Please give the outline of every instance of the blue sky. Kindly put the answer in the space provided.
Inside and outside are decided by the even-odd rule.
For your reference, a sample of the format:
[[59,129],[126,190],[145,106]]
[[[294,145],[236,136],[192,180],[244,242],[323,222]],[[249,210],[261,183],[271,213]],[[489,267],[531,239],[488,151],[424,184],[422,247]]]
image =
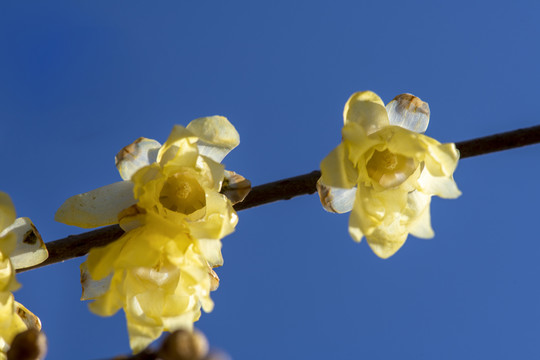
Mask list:
[[[185,125],[194,118],[215,114],[228,117],[240,133],[242,143],[224,161],[227,167],[246,176],[256,185],[316,170],[322,158],[339,143],[343,106],[353,91],[374,90],[386,103],[399,93],[410,92],[430,103],[432,118],[426,134],[447,143],[540,124],[537,110],[540,54],[539,2],[529,1],[504,2],[462,1],[380,1],[305,1],[183,1],[1,2],[0,9],[0,140],[2,145],[0,189],[10,194],[20,216],[30,216],[47,242],[83,231],[53,221],[55,211],[67,197],[120,180],[113,161],[118,150],[141,136],[164,141],[175,123]],[[212,294],[216,307],[196,324],[215,346],[228,351],[236,359],[498,359],[539,357],[540,315],[538,204],[540,197],[539,145],[462,160],[454,176],[463,194],[458,200],[433,199],[432,222],[436,237],[427,241],[410,237],[404,247],[388,261],[377,258],[365,243],[353,243],[347,232],[347,215],[327,214],[313,195],[242,211],[236,232],[223,240],[225,265],[218,270],[222,285]],[[82,258],[18,275],[23,286],[14,296],[41,318],[50,346],[49,359],[97,359],[130,352],[123,314],[104,319],[91,314],[80,300],[79,267]]]

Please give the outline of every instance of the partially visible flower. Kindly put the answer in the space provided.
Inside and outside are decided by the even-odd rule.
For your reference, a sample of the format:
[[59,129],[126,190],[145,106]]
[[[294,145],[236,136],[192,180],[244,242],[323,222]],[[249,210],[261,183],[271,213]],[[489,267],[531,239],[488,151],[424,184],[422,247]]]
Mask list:
[[385,107],[381,99],[373,92],[365,91],[353,94],[345,105],[344,114],[343,141],[321,163],[322,176],[318,183],[318,189],[322,204],[326,210],[339,213],[351,211],[349,222],[349,233],[354,240],[359,242],[364,235],[372,250],[381,258],[389,258],[403,245],[409,233],[420,238],[432,238],[434,234],[431,226],[429,205],[433,194],[445,198],[456,198],[461,194],[452,178],[460,154],[453,143],[443,144],[422,134],[428,126],[430,112],[428,104],[409,94],[398,95]]
[[89,308],[98,315],[109,316],[123,308],[126,314],[131,347],[136,352],[143,349],[164,331],[191,329],[194,321],[198,320],[201,306],[208,313],[214,306],[208,293],[218,287],[218,279],[212,268],[223,264],[220,239],[234,231],[237,221],[237,216],[229,199],[221,193],[224,181],[229,183],[228,192],[237,195],[241,192],[237,175],[226,171],[220,163],[227,153],[239,144],[239,135],[225,117],[214,116],[194,120],[187,127],[175,126],[163,147],[155,140],[141,138],[123,149],[116,157],[117,167],[124,180],[68,199],[57,212],[56,220],[67,224],[85,227],[92,227],[118,223],[126,232],[121,238],[105,247],[91,249],[87,261],[81,266],[81,279],[83,287],[83,300],[94,299]]
[[18,334],[28,329],[41,329],[41,324],[39,319],[22,305],[14,300],[12,292],[19,288],[19,284],[15,279],[15,269],[33,266],[42,262],[49,256],[39,233],[28,218],[16,218],[15,208],[9,196],[5,192],[0,192],[0,359],[6,359],[6,354],[14,337]]

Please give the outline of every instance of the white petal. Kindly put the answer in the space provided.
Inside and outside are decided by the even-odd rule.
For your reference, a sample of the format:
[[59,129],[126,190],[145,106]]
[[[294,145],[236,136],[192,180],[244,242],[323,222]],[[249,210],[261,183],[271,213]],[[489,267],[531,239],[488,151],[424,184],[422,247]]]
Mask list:
[[109,289],[111,280],[113,275],[112,273],[108,276],[98,281],[92,279],[85,262],[83,263],[81,265],[81,277],[82,293],[81,300],[90,300],[95,299],[101,296]]
[[16,246],[14,250],[10,255],[11,261],[15,269],[20,269],[36,265],[46,260],[48,256],[48,252],[41,236],[29,218],[24,217],[22,218],[17,218],[12,225],[5,229],[5,232],[10,232],[14,234],[16,238]]
[[345,213],[351,211],[355,200],[355,195],[357,190],[356,186],[350,189],[344,189],[325,185],[320,178],[317,183],[317,188],[321,203],[324,209],[329,212],[340,213]]
[[118,214],[123,210],[131,206],[136,203],[133,194],[133,183],[130,181],[120,181],[82,194],[76,195],[66,200],[58,210],[55,216],[56,221],[69,225],[73,225],[85,228],[90,228],[114,224],[118,223]]
[[27,327],[28,329],[32,329],[41,330],[41,323],[40,319],[25,307],[21,304],[15,301],[15,307],[18,315],[22,320]]
[[428,127],[430,115],[429,106],[427,102],[424,102],[414,95],[408,94],[402,94],[395,97],[391,102],[386,105],[386,109],[388,114],[389,120],[391,125],[395,125],[419,133],[424,133]]
[[186,128],[200,139],[197,143],[200,154],[206,156],[219,163],[221,162],[226,155],[240,143],[239,135],[234,127],[225,117],[219,116],[212,116],[210,117],[198,118],[189,123]]
[[115,157],[116,165],[123,180],[130,180],[132,175],[139,169],[152,163],[156,162],[158,151],[161,145],[158,141],[141,137],[131,144],[123,148]]
[[233,205],[237,203],[242,202],[251,190],[251,182],[242,176],[232,171],[225,170],[224,174],[225,178],[221,189],[221,193],[225,195],[230,200]]

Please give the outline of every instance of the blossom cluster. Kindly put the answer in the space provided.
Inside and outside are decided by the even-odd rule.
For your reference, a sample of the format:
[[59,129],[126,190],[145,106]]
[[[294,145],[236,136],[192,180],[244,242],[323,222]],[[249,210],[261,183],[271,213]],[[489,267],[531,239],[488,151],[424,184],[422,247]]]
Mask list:
[[[54,219],[65,224],[88,228],[118,224],[124,232],[120,238],[104,247],[92,248],[81,268],[82,300],[92,300],[89,309],[100,316],[110,316],[122,309],[125,314],[131,349],[139,353],[165,331],[190,330],[201,315],[201,309],[209,313],[215,306],[209,294],[219,286],[219,279],[213,268],[223,265],[221,239],[233,232],[239,219],[232,205],[242,200],[250,190],[250,181],[226,169],[221,163],[225,156],[240,143],[238,132],[224,116],[211,116],[193,120],[185,127],[176,124],[163,145],[153,139],[139,138],[116,155],[116,165],[122,180],[67,199],[57,211]],[[453,176],[460,155],[454,144],[443,144],[423,134],[429,125],[429,104],[410,94],[397,95],[387,106],[374,92],[364,91],[353,94],[345,105],[342,141],[321,163],[321,177],[316,185],[324,210],[338,213],[351,212],[348,229],[352,238],[359,242],[364,236],[375,254],[386,259],[397,252],[410,234],[420,238],[434,237],[430,217],[430,204],[433,194],[445,198],[457,198],[460,194]],[[36,229],[27,217],[17,219],[10,197],[0,191],[0,359],[4,358],[15,335],[29,328],[40,329],[40,320],[14,300],[12,292],[17,288],[14,269],[32,266],[47,258],[47,251]]]
[[15,278],[15,270],[32,266],[41,263],[48,257],[48,253],[39,233],[31,221],[27,218],[16,218],[15,209],[10,197],[5,192],[0,192],[0,359],[6,359],[6,355],[15,336],[28,329],[41,329],[40,319],[15,300],[12,292],[18,289],[20,285]]
[[131,347],[137,353],[165,331],[191,329],[194,321],[199,319],[201,306],[207,313],[214,307],[209,292],[217,288],[219,280],[212,268],[223,265],[220,239],[234,231],[238,219],[231,202],[221,191],[224,183],[231,175],[220,162],[239,142],[238,133],[226,118],[217,116],[195,119],[187,127],[175,126],[164,145],[154,140],[141,138],[120,151],[116,158],[116,166],[124,180],[68,199],[57,212],[56,220],[72,225],[92,227],[118,223],[126,233],[118,240],[105,247],[92,249],[81,267],[81,280],[83,287],[83,300],[94,300],[90,305],[91,311],[103,316],[109,316],[121,309],[125,311]]

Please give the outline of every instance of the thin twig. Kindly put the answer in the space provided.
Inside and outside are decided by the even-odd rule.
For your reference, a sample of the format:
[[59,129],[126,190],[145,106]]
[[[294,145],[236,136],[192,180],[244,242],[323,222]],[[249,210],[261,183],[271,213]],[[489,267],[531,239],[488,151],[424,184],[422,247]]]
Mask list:
[[[124,232],[117,224],[77,235],[73,235],[46,244],[49,252],[49,258],[44,262],[35,266],[17,270],[21,272],[86,255],[92,247],[104,246],[119,238]],[[280,180],[254,187],[243,202],[237,204],[233,207],[238,211],[281,200],[287,200],[300,195],[316,193],[316,183],[320,176],[320,171],[314,171],[307,174]],[[531,127],[455,143],[459,150],[461,159],[534,144],[540,143],[540,125]]]

